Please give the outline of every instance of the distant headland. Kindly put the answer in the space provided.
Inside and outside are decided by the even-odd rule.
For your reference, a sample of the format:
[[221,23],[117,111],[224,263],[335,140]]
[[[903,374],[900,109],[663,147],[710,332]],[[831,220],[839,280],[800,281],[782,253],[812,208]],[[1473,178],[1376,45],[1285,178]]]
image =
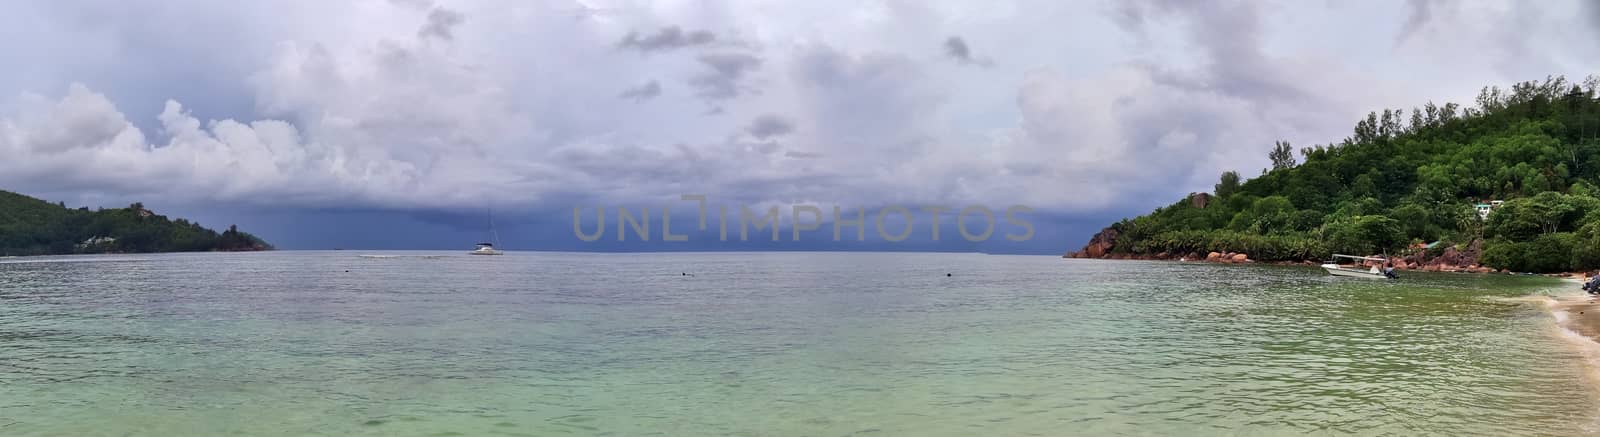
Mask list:
[[1333,253],[1386,256],[1399,268],[1457,271],[1567,272],[1600,268],[1600,77],[1593,76],[1573,83],[1561,77],[1515,84],[1509,90],[1486,86],[1470,108],[1451,103],[1373,112],[1355,125],[1353,135],[1337,143],[1295,149],[1287,142],[1276,142],[1268,153],[1273,167],[1246,181],[1235,171],[1224,172],[1211,193],[1193,193],[1181,201],[1135,218],[1122,220],[1096,234],[1085,247],[1065,256],[1080,258],[1225,260],[1231,262],[1305,262],[1325,259]]
[[63,203],[53,203],[0,189],[0,256],[47,255],[109,253],[191,252],[210,251],[256,251],[271,250],[272,246],[256,236],[238,230],[233,225],[221,233],[181,218],[170,220],[147,209],[139,202],[125,208],[109,209],[69,208]]

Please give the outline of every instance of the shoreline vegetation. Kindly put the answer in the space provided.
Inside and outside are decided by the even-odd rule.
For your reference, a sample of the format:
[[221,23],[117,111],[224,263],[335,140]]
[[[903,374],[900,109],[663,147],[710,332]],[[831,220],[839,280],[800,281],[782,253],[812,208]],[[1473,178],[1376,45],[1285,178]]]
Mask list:
[[1275,142],[1268,154],[1273,166],[1246,181],[1235,171],[1224,172],[1211,193],[1194,193],[1173,204],[1134,218],[1121,220],[1095,234],[1083,248],[1063,255],[1068,258],[1205,260],[1223,262],[1318,263],[1336,253],[1385,257],[1399,270],[1556,273],[1600,269],[1600,77],[1590,75],[1580,83],[1557,77],[1515,84],[1509,89],[1483,87],[1473,107],[1429,102],[1420,108],[1373,111],[1355,125],[1352,135],[1339,142],[1295,149],[1286,141]]
[[0,191],[0,257],[43,255],[151,253],[166,252],[249,251],[273,250],[272,246],[260,238],[231,226],[221,233],[181,218],[170,220],[147,209],[139,202],[125,208],[109,209],[69,208],[63,203],[53,203],[12,192]]

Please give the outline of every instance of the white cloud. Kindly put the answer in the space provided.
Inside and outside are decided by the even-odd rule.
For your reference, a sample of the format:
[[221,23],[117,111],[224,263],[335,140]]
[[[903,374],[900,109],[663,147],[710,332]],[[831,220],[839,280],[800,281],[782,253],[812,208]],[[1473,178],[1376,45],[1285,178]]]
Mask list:
[[[139,7],[108,15],[70,6],[22,6],[0,24],[24,25],[33,39],[96,50],[40,58],[38,45],[0,41],[0,58],[34,60],[0,74],[0,107],[0,187],[54,195],[97,193],[109,197],[295,206],[445,208],[585,202],[664,201],[689,192],[737,202],[943,203],[1028,204],[1041,209],[1084,211],[1168,202],[1189,191],[1206,189],[1223,169],[1254,174],[1272,141],[1286,138],[1300,145],[1336,141],[1368,110],[1469,97],[1480,86],[1595,69],[1595,47],[1568,47],[1565,32],[1597,28],[1580,3],[1559,3],[1546,10],[1496,2],[1410,8],[1387,3],[1260,5],[1254,2],[1121,4],[1002,1],[981,7],[967,3],[736,2],[572,5],[469,3],[444,9],[430,1],[282,2],[268,14],[207,10],[206,29],[249,29],[214,39],[178,32],[179,26],[139,26]],[[170,24],[195,19],[172,7],[148,16]],[[99,72],[137,64],[126,80]],[[965,68],[960,61],[1001,60],[985,68]],[[1506,30],[1481,34],[1464,31],[1474,25]]]

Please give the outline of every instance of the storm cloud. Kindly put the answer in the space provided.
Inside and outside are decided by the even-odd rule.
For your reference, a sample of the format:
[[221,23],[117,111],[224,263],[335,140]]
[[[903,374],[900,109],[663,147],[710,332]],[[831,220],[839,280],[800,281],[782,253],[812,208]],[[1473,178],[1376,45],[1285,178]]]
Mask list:
[[443,8],[434,8],[427,16],[427,20],[425,26],[419,30],[419,36],[424,37],[435,37],[446,41],[455,39],[451,29],[464,22],[464,16],[458,12]]
[[668,26],[657,30],[654,34],[644,35],[637,32],[630,32],[618,43],[618,47],[622,49],[634,50],[644,53],[675,50],[690,47],[708,45],[716,41],[717,37],[713,32],[701,30],[686,32],[677,26]]
[[354,208],[406,210],[497,208],[558,209],[569,205],[669,200],[687,192],[754,205],[806,200],[838,203],[1021,204],[1065,214],[1106,214],[1145,210],[1211,187],[1221,171],[1263,168],[1273,140],[1308,145],[1339,141],[1366,111],[1448,101],[1467,103],[1480,87],[1561,74],[1577,78],[1600,70],[1600,49],[1572,34],[1600,30],[1600,6],[1586,1],[1261,4],[1253,1],[1022,2],[976,14],[961,2],[781,4],[723,1],[597,8],[521,2],[353,2],[279,2],[222,6],[199,0],[160,4],[47,2],[6,4],[0,31],[0,57],[13,61],[0,74],[0,187],[77,203],[114,205],[136,200],[192,205],[253,205],[287,209]]
[[964,39],[957,36],[952,36],[945,40],[944,44],[945,54],[951,58],[962,64],[971,64],[983,66],[988,66],[992,64],[992,61],[975,57]]
[[778,116],[771,114],[764,114],[752,120],[745,130],[749,134],[758,139],[765,139],[784,135],[795,131],[792,122]]
[[1420,28],[1432,20],[1434,0],[1408,0],[1407,3],[1409,14],[1396,38],[1397,43],[1403,42],[1420,30]]
[[696,59],[706,70],[688,80],[688,84],[696,90],[696,95],[708,101],[726,100],[737,97],[748,89],[744,81],[750,71],[760,67],[763,61],[754,55],[745,53],[732,52],[728,53],[712,53],[700,55]]
[[651,80],[647,82],[634,87],[628,88],[620,93],[619,97],[637,102],[641,102],[655,98],[661,94],[661,87],[657,80]]
[[1589,21],[1590,26],[1592,31],[1600,33],[1600,3],[1590,1],[1582,3]]

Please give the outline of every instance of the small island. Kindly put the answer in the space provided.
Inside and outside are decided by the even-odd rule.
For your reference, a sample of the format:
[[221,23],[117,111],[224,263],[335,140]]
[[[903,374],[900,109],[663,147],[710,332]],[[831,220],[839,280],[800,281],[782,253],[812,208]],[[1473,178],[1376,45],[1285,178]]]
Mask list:
[[63,203],[54,203],[7,191],[0,191],[0,256],[219,251],[254,251],[271,250],[272,246],[256,236],[240,231],[234,225],[220,233],[181,218],[170,220],[147,209],[140,203],[134,203],[125,208],[109,209],[69,208]]
[[1591,76],[1578,83],[1559,77],[1513,85],[1510,89],[1484,87],[1471,108],[1451,103],[1373,112],[1357,123],[1351,136],[1337,143],[1295,149],[1285,140],[1275,143],[1268,154],[1273,167],[1246,181],[1237,171],[1224,172],[1211,193],[1195,193],[1176,203],[1135,218],[1122,220],[1095,234],[1084,248],[1065,255],[1073,258],[1158,259],[1299,263],[1323,260],[1335,253],[1385,256],[1401,269],[1481,272],[1494,271],[1556,273],[1600,268],[1600,99],[1596,99],[1600,77]]

